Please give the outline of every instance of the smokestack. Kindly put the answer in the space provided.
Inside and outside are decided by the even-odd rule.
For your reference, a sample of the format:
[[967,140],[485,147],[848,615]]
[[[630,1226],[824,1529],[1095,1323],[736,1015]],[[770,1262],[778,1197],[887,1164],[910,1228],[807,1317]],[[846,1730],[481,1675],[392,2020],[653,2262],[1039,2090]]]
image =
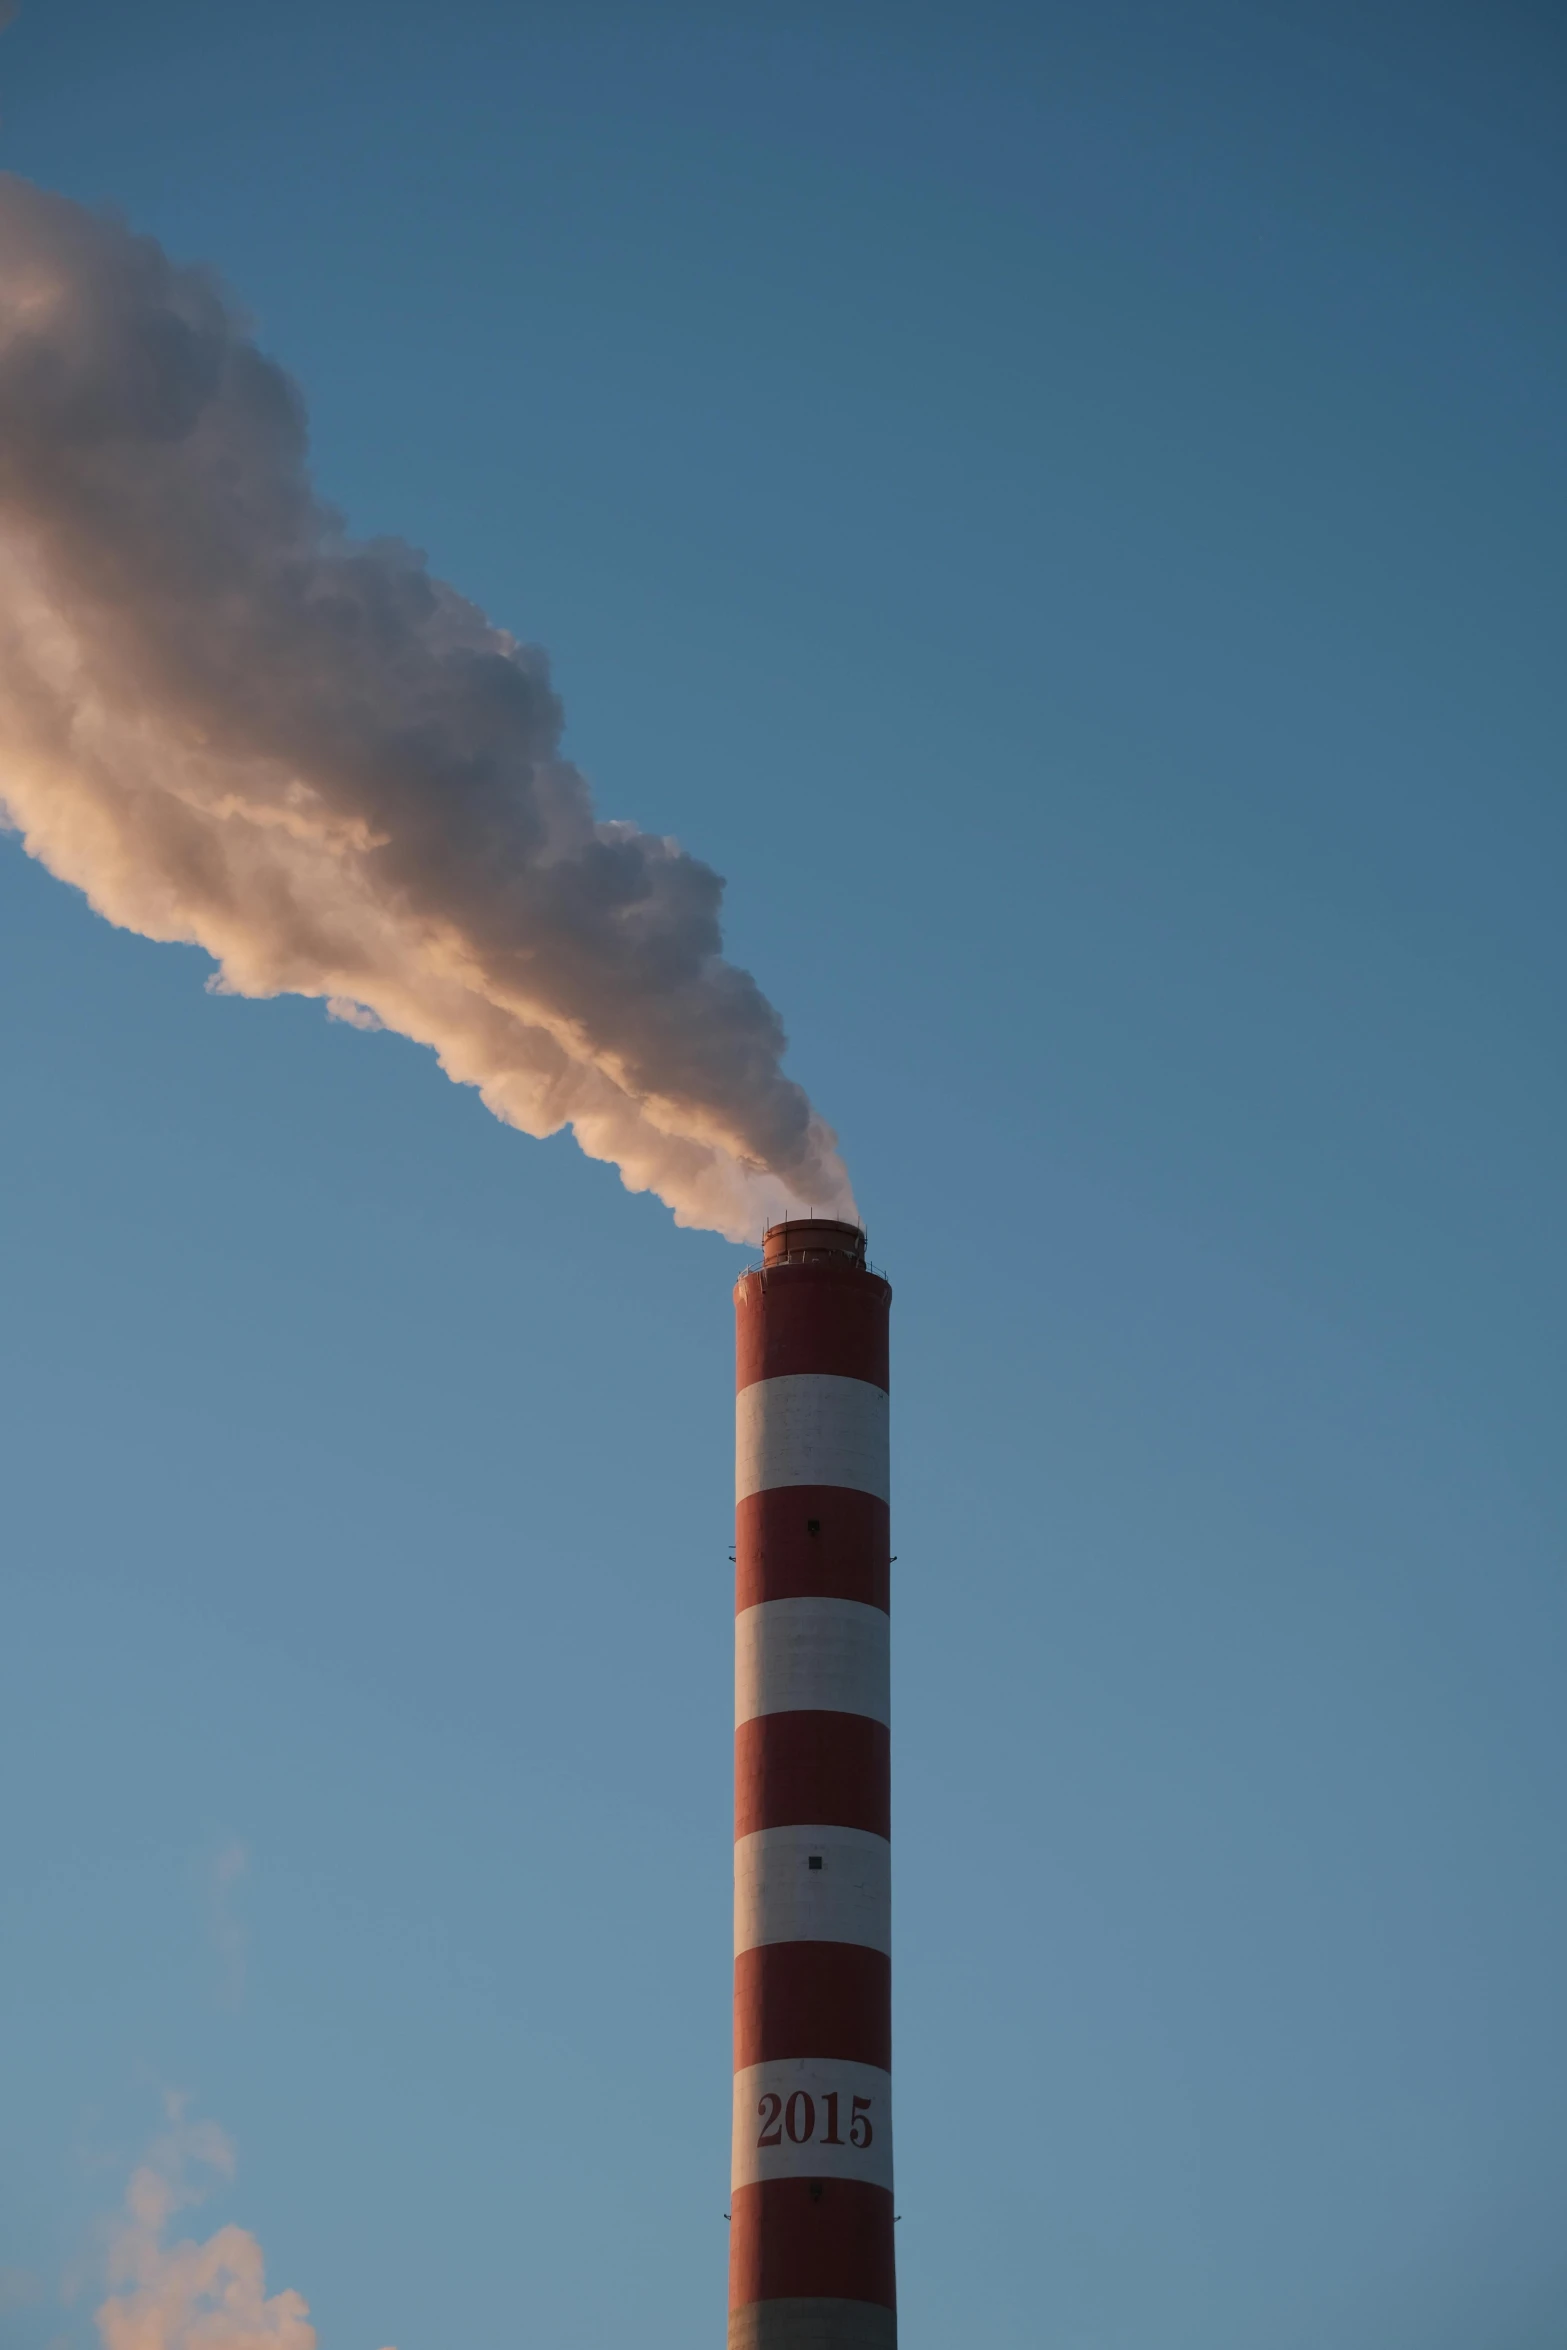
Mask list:
[[736,1284],[736,1776],[734,2070],[729,2350],[895,2350],[890,2043],[889,1594],[888,1349],[890,1285],[865,1265],[865,1234],[851,1223],[813,1219],[777,1223],[765,1235],[763,1264]]

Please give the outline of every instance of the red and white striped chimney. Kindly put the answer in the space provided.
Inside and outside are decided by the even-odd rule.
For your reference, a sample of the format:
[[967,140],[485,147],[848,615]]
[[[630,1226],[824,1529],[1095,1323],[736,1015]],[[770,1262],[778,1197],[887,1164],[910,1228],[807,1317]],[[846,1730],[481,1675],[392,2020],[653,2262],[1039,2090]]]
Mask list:
[[888,1282],[866,1268],[864,1233],[845,1223],[813,1219],[780,1223],[765,1235],[763,1265],[737,1282],[735,1910],[734,2071],[729,2350],[895,2350],[890,2034]]

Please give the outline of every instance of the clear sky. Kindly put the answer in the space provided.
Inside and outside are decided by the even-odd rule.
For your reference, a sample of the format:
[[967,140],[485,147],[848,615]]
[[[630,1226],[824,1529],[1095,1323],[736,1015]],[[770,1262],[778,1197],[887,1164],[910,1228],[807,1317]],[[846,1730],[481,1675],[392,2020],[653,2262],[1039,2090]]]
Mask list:
[[[792,1068],[838,1128],[894,1302],[896,1990],[903,2342],[925,2350],[1557,2350],[1567,2335],[1563,1325],[1564,25],[1554,7],[1098,0],[1091,6],[304,5],[31,0],[0,46],[0,161],[218,265],[309,397],[318,480],[362,532],[401,532],[500,623],[545,646],[602,810],[672,834],[728,876],[728,946],[784,1010]],[[120,933],[0,840],[0,1321],[6,2054],[0,2112],[0,2341],[89,2350],[108,2226],[172,2090],[234,2142],[238,2167],[179,2227],[245,2226],[334,2350],[680,2350],[722,2337],[728,2137],[730,1285],[745,1251],[688,1231],[571,1146],[509,1133],[410,1043],[203,991],[204,956]]]

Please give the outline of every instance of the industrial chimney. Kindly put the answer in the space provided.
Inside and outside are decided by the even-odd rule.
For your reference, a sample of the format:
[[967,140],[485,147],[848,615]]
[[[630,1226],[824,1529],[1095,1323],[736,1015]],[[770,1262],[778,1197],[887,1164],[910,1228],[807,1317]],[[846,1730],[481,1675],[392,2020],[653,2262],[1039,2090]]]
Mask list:
[[787,1220],[766,1232],[763,1263],[737,1282],[734,2072],[729,2350],[895,2350],[890,2040],[888,1283],[866,1266],[864,1232],[843,1222]]

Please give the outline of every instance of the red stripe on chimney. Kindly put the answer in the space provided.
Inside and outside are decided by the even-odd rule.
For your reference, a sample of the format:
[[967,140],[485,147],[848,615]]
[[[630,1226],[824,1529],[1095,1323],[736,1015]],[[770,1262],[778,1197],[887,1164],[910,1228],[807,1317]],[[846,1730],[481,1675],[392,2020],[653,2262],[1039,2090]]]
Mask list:
[[760,1379],[804,1373],[819,1373],[854,1378],[888,1389],[888,1284],[843,1260],[782,1265],[743,1276],[736,1290],[737,1388]]
[[856,2181],[789,2179],[766,2181],[732,2191],[730,2309],[773,2298],[832,2297],[896,2307],[892,2196],[884,2189]]
[[735,1837],[761,1829],[795,1825],[838,1825],[890,1836],[890,1756],[888,1727],[861,1715],[801,1710],[758,1716],[740,1725],[735,1734]]
[[797,2056],[835,2057],[891,2070],[890,1959],[883,1953],[863,1946],[797,1940],[754,1947],[736,1957],[734,1981],[734,2064],[737,2071],[752,2064]]
[[888,1610],[890,1593],[890,1515],[887,1503],[876,1496],[840,1486],[786,1486],[747,1495],[736,1510],[736,1610],[773,1599],[816,1596],[844,1598]]

